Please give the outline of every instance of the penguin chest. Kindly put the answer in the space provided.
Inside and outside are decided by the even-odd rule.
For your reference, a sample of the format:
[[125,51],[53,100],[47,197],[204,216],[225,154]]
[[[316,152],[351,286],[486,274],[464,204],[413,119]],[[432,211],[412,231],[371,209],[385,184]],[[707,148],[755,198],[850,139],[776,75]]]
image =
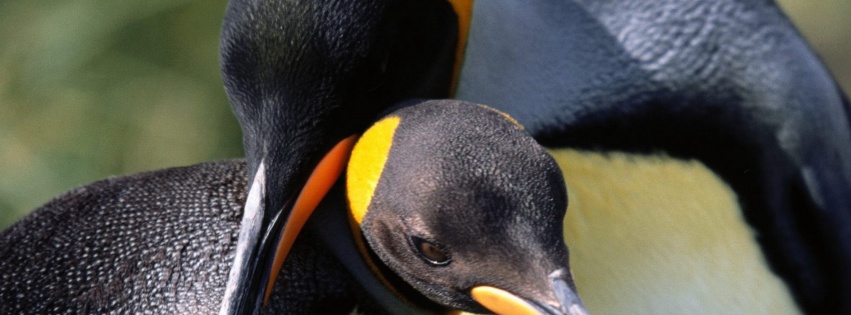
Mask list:
[[689,313],[712,314],[799,314],[785,283],[770,271],[751,230],[743,218],[734,193],[729,187],[700,162],[674,159],[670,157],[613,153],[605,154],[561,149],[551,151],[563,171],[569,194],[569,204],[565,221],[565,238],[571,254],[570,262],[579,294],[591,314],[666,314]]

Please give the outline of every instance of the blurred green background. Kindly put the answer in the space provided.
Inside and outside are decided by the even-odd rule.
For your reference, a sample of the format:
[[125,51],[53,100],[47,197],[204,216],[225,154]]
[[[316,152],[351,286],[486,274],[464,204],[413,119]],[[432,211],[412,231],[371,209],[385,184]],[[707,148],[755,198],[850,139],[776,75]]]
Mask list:
[[[5,228],[20,217],[51,198],[74,187],[110,176],[226,158],[242,156],[241,135],[222,88],[217,59],[218,35],[226,0],[45,0],[15,1],[0,1],[0,229]],[[851,88],[851,0],[785,1],[781,3],[847,91]]]

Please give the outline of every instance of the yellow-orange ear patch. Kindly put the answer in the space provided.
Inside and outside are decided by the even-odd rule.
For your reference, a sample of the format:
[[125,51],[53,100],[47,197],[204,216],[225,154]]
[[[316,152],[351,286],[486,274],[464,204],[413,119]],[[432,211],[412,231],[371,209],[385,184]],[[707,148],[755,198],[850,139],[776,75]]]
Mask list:
[[378,121],[364,133],[354,147],[347,170],[346,190],[352,216],[357,223],[361,224],[372,199],[376,187],[383,171],[392,143],[395,131],[399,124],[401,119],[395,116],[391,116]]

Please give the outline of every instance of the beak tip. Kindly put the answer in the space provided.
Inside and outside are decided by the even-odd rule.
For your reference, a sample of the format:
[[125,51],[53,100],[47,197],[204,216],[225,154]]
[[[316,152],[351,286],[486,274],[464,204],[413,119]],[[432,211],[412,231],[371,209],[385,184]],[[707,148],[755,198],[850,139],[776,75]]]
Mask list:
[[559,270],[550,275],[552,289],[554,291],[559,303],[561,304],[562,312],[573,315],[586,315],[588,313],[573,286],[569,285],[564,276],[570,274],[563,271],[564,270]]
[[544,304],[537,302],[530,302],[536,310],[537,314],[544,315],[588,315],[588,312],[582,304],[581,302],[576,303],[564,304],[564,303],[556,306],[552,305]]

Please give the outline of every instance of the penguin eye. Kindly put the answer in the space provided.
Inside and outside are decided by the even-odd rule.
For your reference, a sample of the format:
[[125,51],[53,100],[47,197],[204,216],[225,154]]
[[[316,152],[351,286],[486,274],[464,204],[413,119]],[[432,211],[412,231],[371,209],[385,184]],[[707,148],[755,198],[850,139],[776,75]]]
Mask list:
[[440,266],[447,265],[450,261],[449,257],[441,246],[437,244],[416,236],[410,236],[411,242],[414,248],[423,259],[430,264],[436,266]]

